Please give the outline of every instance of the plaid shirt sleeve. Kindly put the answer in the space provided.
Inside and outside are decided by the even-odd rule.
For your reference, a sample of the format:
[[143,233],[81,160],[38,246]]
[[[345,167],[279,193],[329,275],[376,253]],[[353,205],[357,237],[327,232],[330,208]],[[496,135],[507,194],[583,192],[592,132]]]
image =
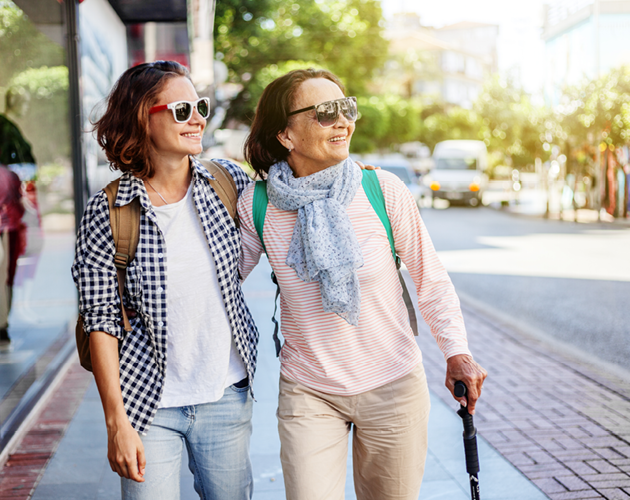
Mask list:
[[253,182],[241,167],[230,161],[225,159],[213,159],[213,161],[218,162],[228,170],[232,177],[236,185],[238,195],[238,199],[242,195],[247,186]]
[[117,274],[113,259],[114,251],[114,246],[110,223],[107,197],[103,190],[98,192],[88,203],[77,237],[75,257],[72,267],[72,275],[79,292],[79,309],[84,321],[84,329],[87,334],[96,331],[103,331],[121,340],[124,338],[124,329],[119,325],[120,315]]

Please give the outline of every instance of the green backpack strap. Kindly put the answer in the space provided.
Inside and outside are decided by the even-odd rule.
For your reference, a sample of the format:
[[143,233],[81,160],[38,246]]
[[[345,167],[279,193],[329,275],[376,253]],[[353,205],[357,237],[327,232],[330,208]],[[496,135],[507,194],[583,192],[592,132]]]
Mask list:
[[410,325],[415,336],[418,335],[417,319],[414,306],[409,294],[406,284],[400,270],[400,260],[396,253],[393,236],[393,232],[389,218],[387,214],[384,196],[375,170],[367,170],[363,169],[362,186],[370,203],[381,221],[386,231],[390,244],[391,249],[398,271],[398,275],[403,291],[403,297],[408,313],[410,321]]
[[[266,180],[256,181],[254,191],[252,211],[254,224],[255,228],[265,252],[267,253],[263,238],[263,232],[268,202],[268,197],[266,189]],[[274,300],[274,310],[272,318],[274,325],[274,330],[273,337],[276,353],[276,357],[279,357],[282,346],[278,335],[279,331],[279,324],[276,318],[277,309],[280,290],[275,274],[272,269],[271,278],[276,285],[276,292]]]
[[268,197],[266,187],[266,180],[255,181],[255,186],[253,200],[253,221],[264,251],[267,253],[263,238],[263,231],[268,202]]
[[393,232],[386,209],[384,196],[376,172],[373,170],[363,170],[362,183],[363,188],[372,206],[382,223],[386,231],[390,244],[392,254],[398,265],[399,260],[397,256],[394,244]]

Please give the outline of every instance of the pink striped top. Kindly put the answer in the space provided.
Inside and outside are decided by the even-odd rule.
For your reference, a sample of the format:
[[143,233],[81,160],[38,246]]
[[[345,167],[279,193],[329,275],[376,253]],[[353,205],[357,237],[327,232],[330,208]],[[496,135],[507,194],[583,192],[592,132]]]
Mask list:
[[[352,326],[335,314],[324,312],[318,282],[303,283],[285,262],[297,215],[296,211],[281,211],[269,203],[267,210],[263,236],[269,260],[280,284],[281,331],[285,341],[280,356],[282,375],[321,392],[340,395],[353,395],[373,389],[405,376],[423,359],[411,329],[386,231],[361,186],[347,211],[356,233],[364,258],[364,266],[358,270],[361,292],[361,314],[358,327]],[[409,271],[418,291],[419,309],[446,358],[459,354],[470,354],[458,298],[450,279],[440,262],[421,218],[415,202],[405,185],[393,174],[378,169],[377,174],[382,188],[398,254]],[[239,269],[244,280],[258,262],[263,250],[253,222],[252,207],[254,189],[252,185],[240,197],[238,204],[242,238],[242,251]]]

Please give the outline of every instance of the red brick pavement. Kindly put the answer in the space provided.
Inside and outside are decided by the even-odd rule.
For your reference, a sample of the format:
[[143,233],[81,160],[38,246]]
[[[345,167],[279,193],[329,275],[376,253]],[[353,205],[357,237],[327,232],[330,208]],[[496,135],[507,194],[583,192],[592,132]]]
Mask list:
[[32,427],[23,438],[15,452],[10,456],[0,472],[0,499],[25,500],[30,498],[48,464],[81,402],[92,379],[92,375],[86,371],[76,362],[71,367],[60,384],[53,393]]
[[[630,500],[630,383],[593,365],[577,359],[534,337],[529,337],[503,321],[489,317],[471,306],[463,304],[470,345],[476,360],[490,372],[475,414],[475,423],[481,435],[508,460],[553,500],[601,499]],[[441,353],[423,324],[426,334],[421,332],[417,340],[423,352],[426,372],[431,389],[455,408],[456,404],[444,386],[445,364]]]

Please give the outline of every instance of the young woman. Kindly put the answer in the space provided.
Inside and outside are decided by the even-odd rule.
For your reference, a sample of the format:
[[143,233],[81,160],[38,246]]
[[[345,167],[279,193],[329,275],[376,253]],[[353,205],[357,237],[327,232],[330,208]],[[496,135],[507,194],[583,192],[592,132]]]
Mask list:
[[[196,490],[202,499],[243,500],[251,498],[253,481],[249,453],[252,405],[251,386],[255,370],[258,333],[243,298],[237,270],[241,239],[231,217],[210,185],[208,171],[192,156],[202,152],[201,140],[209,110],[208,98],[199,99],[185,68],[174,62],[157,61],[133,67],[123,74],[109,96],[107,110],[94,129],[112,167],[122,172],[116,203],[120,207],[139,197],[141,207],[140,238],[135,258],[127,268],[124,305],[138,313],[131,321],[132,332],[125,332],[119,323],[121,317],[107,198],[101,190],[88,203],[78,235],[73,273],[80,295],[80,309],[90,341],[93,369],[102,402],[108,433],[108,458],[112,469],[121,476],[123,499],[179,499],[180,464],[185,443]],[[221,161],[233,177],[240,195],[250,181],[234,163]]]
[[[258,261],[264,246],[281,291],[281,327],[285,342],[280,353],[281,369],[278,420],[283,470],[288,500],[342,500],[344,496],[348,433],[353,430],[354,482],[358,500],[417,500],[427,451],[427,426],[430,402],[420,351],[412,333],[386,230],[363,190],[361,169],[347,155],[357,116],[356,99],[344,96],[342,83],[329,71],[295,70],[273,81],[262,94],[246,146],[246,158],[265,181],[268,201],[261,242],[254,224],[253,187],[248,188],[238,202],[243,244],[240,272],[245,279]],[[487,372],[472,359],[457,295],[436,254],[414,200],[405,185],[392,174],[377,170],[397,253],[408,268],[418,291],[418,305],[447,360],[446,385],[452,392],[457,379],[468,385],[468,410],[473,411]]]

